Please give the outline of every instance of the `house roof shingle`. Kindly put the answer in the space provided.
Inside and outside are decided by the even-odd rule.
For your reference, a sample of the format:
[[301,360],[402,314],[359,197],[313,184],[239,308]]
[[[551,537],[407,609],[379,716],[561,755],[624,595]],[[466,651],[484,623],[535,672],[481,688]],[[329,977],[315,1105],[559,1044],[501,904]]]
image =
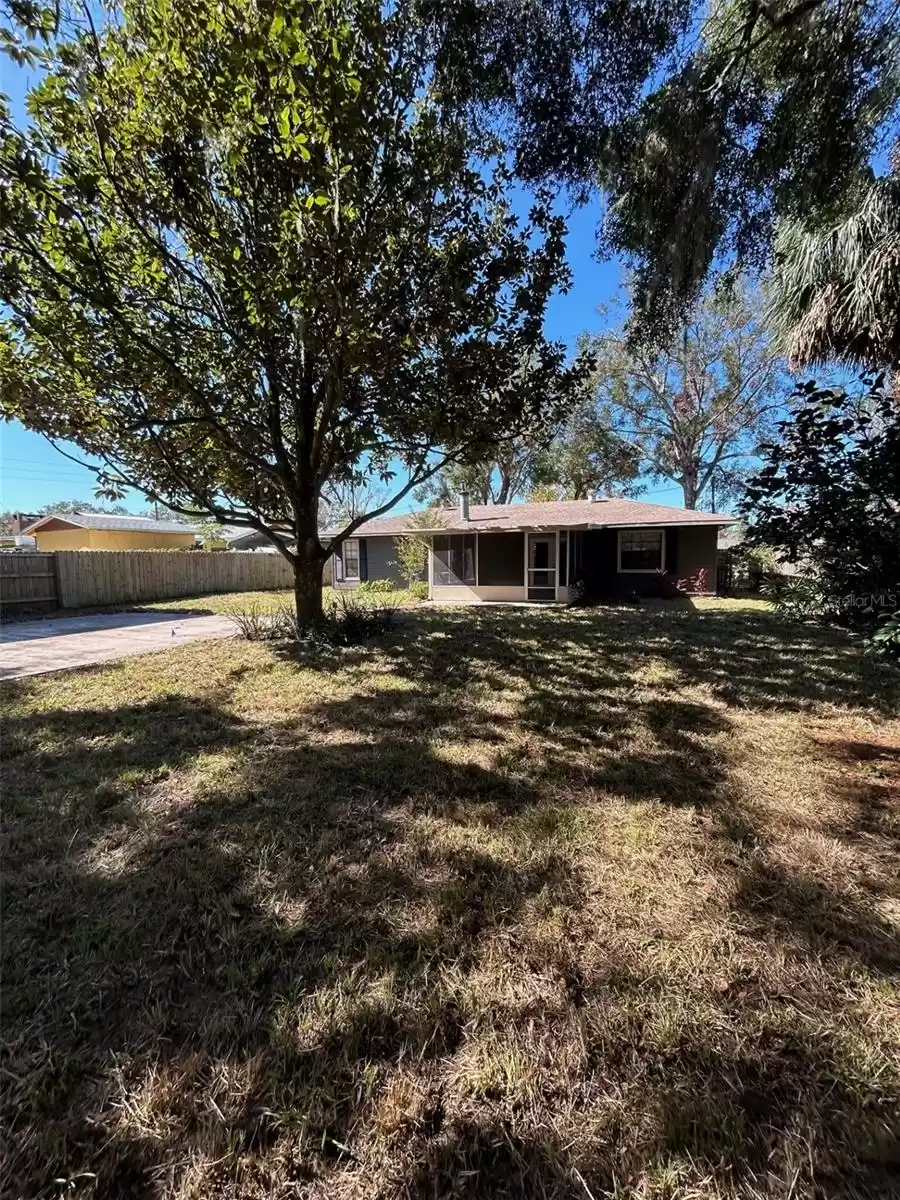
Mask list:
[[[444,530],[449,532],[476,531],[484,533],[543,528],[596,528],[610,526],[714,525],[721,526],[737,520],[731,515],[688,510],[621,498],[604,498],[592,500],[516,503],[504,505],[470,505],[469,521],[462,521],[457,507],[435,510],[442,515],[431,531]],[[413,514],[408,513],[363,522],[353,536],[370,536],[399,534],[421,530],[421,526],[409,524]]]
[[60,521],[77,528],[100,530],[136,532],[194,534],[193,527],[178,522],[158,520],[134,516],[124,516],[76,512],[51,514],[39,518],[29,526],[25,532],[31,533],[50,521]]

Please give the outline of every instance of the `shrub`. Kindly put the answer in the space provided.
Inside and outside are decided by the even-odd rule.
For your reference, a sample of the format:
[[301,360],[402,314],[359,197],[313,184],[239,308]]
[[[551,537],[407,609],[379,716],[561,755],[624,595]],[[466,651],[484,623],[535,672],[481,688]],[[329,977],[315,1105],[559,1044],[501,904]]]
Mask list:
[[396,585],[389,580],[385,579],[375,579],[360,582],[355,590],[358,595],[367,595],[391,593],[397,590]]
[[780,576],[763,583],[761,591],[764,596],[772,601],[778,613],[798,619],[817,619],[835,615],[840,609],[840,603],[832,585],[813,577],[795,576]]
[[321,621],[306,625],[299,625],[295,610],[285,605],[271,611],[262,611],[255,607],[229,615],[241,637],[251,641],[287,641],[336,646],[360,645],[384,634],[392,626],[397,607],[390,605],[376,606],[362,602],[351,593],[340,593],[326,604]]
[[418,600],[427,600],[429,597],[429,588],[428,583],[422,580],[414,580],[409,589],[412,596]]
[[398,539],[398,556],[393,565],[397,567],[405,580],[410,591],[416,582],[422,582],[421,577],[427,567],[429,544],[424,538],[413,536]]
[[756,591],[761,588],[767,577],[778,575],[781,571],[781,563],[776,552],[772,547],[765,545],[742,545],[736,547],[736,556],[745,568],[749,586]]
[[900,498],[900,406],[881,377],[866,380],[863,394],[850,395],[841,388],[818,387],[813,383],[799,383],[790,402],[790,417],[778,425],[779,436],[760,447],[761,469],[749,478],[740,507],[748,518],[747,541],[774,547],[787,561],[808,563],[810,576],[829,581],[829,587],[805,584],[787,589],[792,603],[797,598],[807,613],[829,617],[839,614],[848,623],[868,623],[872,616],[865,606],[847,602],[850,597],[878,596],[892,591],[900,577],[900,539],[897,535]]
[[236,626],[240,636],[252,641],[287,640],[296,640],[298,636],[298,625],[295,610],[287,605],[282,605],[272,610],[261,610],[255,606],[228,615]]
[[664,598],[681,598],[692,595],[705,593],[707,588],[707,572],[705,567],[701,567],[694,575],[677,578],[669,575],[665,570],[659,570],[659,593]]
[[262,611],[255,606],[248,609],[240,610],[234,613],[229,614],[229,618],[235,625],[240,636],[247,640],[254,641],[271,640],[279,635],[274,630],[273,618],[276,614],[266,611]]
[[867,641],[867,645],[879,655],[900,661],[900,609],[887,617],[877,630]]
[[386,633],[393,625],[397,606],[384,604],[376,606],[362,603],[351,593],[339,593],[327,608],[324,620],[320,626],[301,635],[301,640],[311,639],[324,641],[332,645],[348,646],[362,644]]
[[594,602],[589,593],[586,581],[581,577],[573,579],[568,588],[569,598],[568,603],[569,607],[585,607],[589,606]]

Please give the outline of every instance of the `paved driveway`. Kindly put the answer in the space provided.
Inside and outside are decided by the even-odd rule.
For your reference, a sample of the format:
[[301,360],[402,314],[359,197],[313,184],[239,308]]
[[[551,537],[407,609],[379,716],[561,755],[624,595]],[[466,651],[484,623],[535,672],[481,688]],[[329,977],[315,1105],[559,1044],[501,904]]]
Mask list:
[[232,636],[236,633],[233,623],[225,616],[164,613],[120,613],[81,617],[75,617],[9,624],[0,629],[0,678],[12,678],[67,669],[170,648],[175,645],[199,639]]

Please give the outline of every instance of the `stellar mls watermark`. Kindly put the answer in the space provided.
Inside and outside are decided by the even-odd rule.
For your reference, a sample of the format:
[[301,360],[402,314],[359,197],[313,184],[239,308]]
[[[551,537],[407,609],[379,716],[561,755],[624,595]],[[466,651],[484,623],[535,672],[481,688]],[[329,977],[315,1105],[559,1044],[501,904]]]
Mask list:
[[859,594],[849,593],[839,597],[838,602],[841,608],[859,611],[869,611],[896,610],[900,605],[900,592],[884,590],[886,591]]

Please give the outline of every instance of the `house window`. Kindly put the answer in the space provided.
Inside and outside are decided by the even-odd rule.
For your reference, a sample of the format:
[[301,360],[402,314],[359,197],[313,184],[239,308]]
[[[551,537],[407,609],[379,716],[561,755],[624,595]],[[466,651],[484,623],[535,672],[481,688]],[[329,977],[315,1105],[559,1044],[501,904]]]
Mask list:
[[653,573],[663,569],[665,539],[663,530],[642,529],[638,530],[620,530],[618,543],[619,553],[618,569],[620,573]]
[[476,579],[475,572],[475,535],[448,535],[435,537],[433,541],[432,566],[432,583],[437,586],[457,586],[474,584]]
[[342,555],[344,570],[344,580],[359,580],[360,576],[360,564],[359,543],[359,539],[348,539],[344,542]]
[[567,532],[561,532],[559,536],[559,543],[558,578],[559,586],[563,587],[567,586],[568,578],[568,536]]

